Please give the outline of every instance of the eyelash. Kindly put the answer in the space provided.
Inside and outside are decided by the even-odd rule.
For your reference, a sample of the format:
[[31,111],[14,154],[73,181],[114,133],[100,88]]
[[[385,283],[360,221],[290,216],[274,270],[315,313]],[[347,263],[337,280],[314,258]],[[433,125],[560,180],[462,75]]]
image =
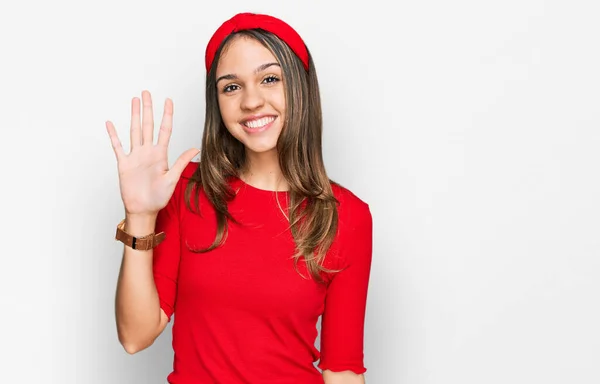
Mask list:
[[[279,77],[278,77],[274,75],[270,75],[264,78],[263,81],[270,79],[273,80],[266,83],[268,84],[272,84],[280,81]],[[231,87],[238,87],[238,86],[234,84],[232,84],[225,86],[223,89],[223,93],[229,93],[234,91],[236,89],[231,89]]]

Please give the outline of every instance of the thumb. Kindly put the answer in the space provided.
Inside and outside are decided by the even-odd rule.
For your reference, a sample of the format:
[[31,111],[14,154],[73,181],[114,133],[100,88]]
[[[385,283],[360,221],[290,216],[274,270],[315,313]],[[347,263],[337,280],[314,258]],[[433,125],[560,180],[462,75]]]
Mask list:
[[172,167],[169,171],[170,175],[173,179],[173,180],[177,181],[180,177],[185,168],[189,163],[196,155],[200,153],[200,149],[192,148],[181,154]]

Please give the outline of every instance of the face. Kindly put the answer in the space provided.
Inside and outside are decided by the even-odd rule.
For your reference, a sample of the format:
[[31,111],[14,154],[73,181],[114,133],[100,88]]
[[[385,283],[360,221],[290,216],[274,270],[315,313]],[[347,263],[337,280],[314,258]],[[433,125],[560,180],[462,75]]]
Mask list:
[[258,41],[248,37],[242,36],[233,39],[220,57],[216,71],[218,100],[220,112],[224,123],[229,132],[246,147],[247,152],[254,153],[263,153],[276,150],[277,141],[282,129],[285,118],[285,98],[282,71],[274,55]]

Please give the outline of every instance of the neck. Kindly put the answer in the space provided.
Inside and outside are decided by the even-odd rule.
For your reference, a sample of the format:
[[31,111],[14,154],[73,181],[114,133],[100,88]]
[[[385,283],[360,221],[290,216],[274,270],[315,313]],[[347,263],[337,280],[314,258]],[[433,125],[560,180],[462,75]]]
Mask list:
[[279,164],[277,150],[267,152],[257,153],[247,151],[246,156],[246,166],[242,169],[240,177],[245,183],[260,189],[276,191],[287,191],[289,187],[281,171]]

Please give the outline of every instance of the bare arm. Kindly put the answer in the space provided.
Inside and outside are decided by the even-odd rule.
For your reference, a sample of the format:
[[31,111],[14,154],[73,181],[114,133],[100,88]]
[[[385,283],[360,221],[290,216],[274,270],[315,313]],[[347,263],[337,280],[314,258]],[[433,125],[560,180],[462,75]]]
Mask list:
[[[120,189],[126,213],[125,231],[134,236],[143,236],[154,232],[159,211],[166,206],[185,167],[199,151],[192,148],[183,153],[170,170],[168,166],[167,152],[172,130],[173,105],[171,99],[166,99],[164,112],[157,143],[154,145],[154,125],[152,100],[149,91],[142,91],[143,121],[140,111],[140,99],[136,97],[131,100],[130,153],[126,154],[112,122],[107,121],[106,126],[117,161]],[[153,250],[141,251],[125,246],[116,292],[115,313],[119,340],[128,353],[135,353],[149,347],[164,329],[168,321],[166,314],[161,310],[153,273]]]
[[324,384],[365,384],[365,379],[363,374],[357,374],[351,371],[336,372],[329,370],[324,370],[323,373]]
[[[141,351],[153,344],[154,340],[161,334],[168,322],[167,316],[160,307],[158,295],[153,276],[152,265],[153,250],[144,251],[138,250],[125,246],[117,287],[115,304],[117,329],[119,340],[127,352],[131,354]],[[144,236],[154,231],[156,218],[151,216],[131,216],[126,218],[125,231],[135,236]]]

